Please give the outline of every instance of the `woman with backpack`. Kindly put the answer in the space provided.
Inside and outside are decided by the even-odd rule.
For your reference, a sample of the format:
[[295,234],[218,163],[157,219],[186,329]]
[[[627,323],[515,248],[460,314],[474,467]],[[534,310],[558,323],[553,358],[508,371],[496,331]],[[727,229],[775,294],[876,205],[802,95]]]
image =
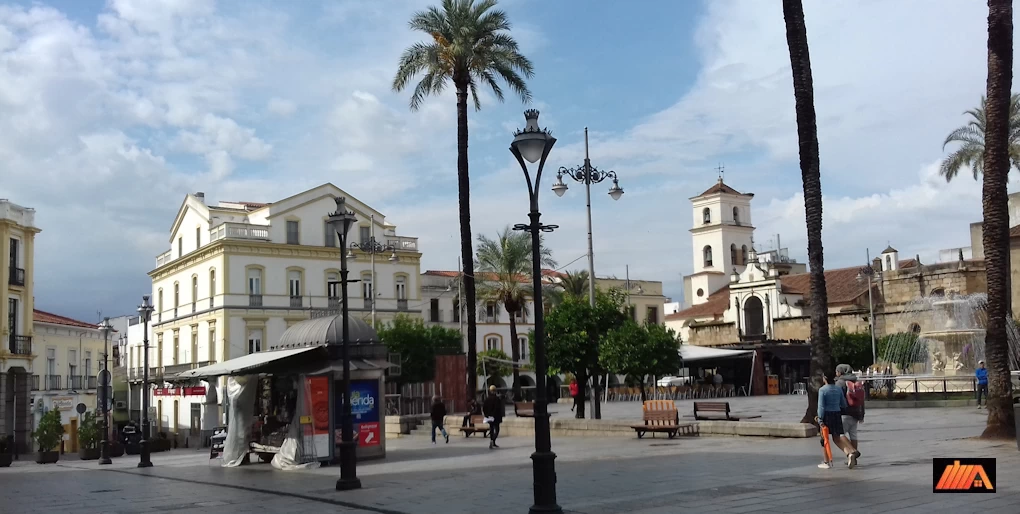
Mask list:
[[851,444],[856,450],[855,455],[858,459],[861,455],[859,450],[858,425],[864,421],[866,392],[864,387],[859,382],[850,365],[846,364],[841,364],[836,367],[835,373],[837,378],[836,385],[841,389],[847,400],[847,407],[844,411],[842,417],[843,428]]
[[[835,385],[832,372],[824,371],[823,376],[824,385],[819,389],[818,394],[817,422],[826,428],[834,444],[845,452],[847,456],[847,466],[852,469],[857,463],[857,452],[844,433],[842,421],[842,412],[847,406],[846,396],[839,387]],[[827,451],[826,460],[817,466],[821,468],[826,469],[833,467]]]

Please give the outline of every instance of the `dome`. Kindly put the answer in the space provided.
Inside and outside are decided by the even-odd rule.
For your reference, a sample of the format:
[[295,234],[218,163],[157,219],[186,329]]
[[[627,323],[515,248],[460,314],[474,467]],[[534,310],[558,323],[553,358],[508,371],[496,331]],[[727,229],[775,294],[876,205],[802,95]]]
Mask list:
[[[342,344],[342,314],[305,320],[300,322],[288,328],[282,335],[277,345],[272,345],[272,349],[280,349]],[[358,345],[367,345],[380,343],[376,330],[363,320],[348,315],[349,342]]]

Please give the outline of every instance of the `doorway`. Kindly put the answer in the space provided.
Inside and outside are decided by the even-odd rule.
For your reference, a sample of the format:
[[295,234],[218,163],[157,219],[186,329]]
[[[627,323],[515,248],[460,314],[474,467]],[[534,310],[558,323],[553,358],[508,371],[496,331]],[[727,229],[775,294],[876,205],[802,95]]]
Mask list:
[[74,453],[78,451],[78,427],[79,421],[75,418],[70,419],[70,438],[69,443],[70,449],[64,450],[69,452]]
[[191,403],[191,417],[190,428],[189,432],[191,437],[196,437],[200,434],[201,426],[201,405],[196,403]]

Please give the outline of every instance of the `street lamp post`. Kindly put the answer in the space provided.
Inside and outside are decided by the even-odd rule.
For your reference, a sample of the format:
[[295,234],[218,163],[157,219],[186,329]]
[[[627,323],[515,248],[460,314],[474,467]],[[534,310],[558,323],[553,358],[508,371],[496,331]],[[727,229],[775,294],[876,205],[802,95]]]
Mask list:
[[[589,283],[589,304],[594,309],[596,303],[594,259],[593,252],[593,235],[590,188],[591,184],[599,184],[608,178],[612,178],[612,185],[608,193],[613,200],[617,200],[625,193],[619,185],[617,176],[615,171],[602,171],[592,166],[589,158],[588,131],[586,126],[585,131],[585,157],[584,162],[581,166],[572,168],[561,167],[557,174],[557,181],[553,184],[552,189],[557,196],[562,197],[568,189],[567,184],[563,182],[563,176],[566,175],[575,181],[583,183],[586,189],[586,198],[588,239],[587,239]],[[593,389],[592,416],[595,420],[601,418],[598,386],[599,377],[593,375],[592,380]]]
[[[395,247],[391,245],[385,245],[377,242],[374,236],[374,213],[371,216],[371,234],[369,240],[358,243],[351,244],[346,256],[350,259],[354,257],[352,249],[356,248],[370,255],[371,263],[371,274],[372,280],[369,286],[370,292],[371,326],[376,329],[376,303],[375,299],[376,283],[375,255],[378,253],[391,252],[389,259],[390,263],[398,260]],[[341,237],[341,242],[343,242],[347,235]]]
[[100,456],[99,465],[105,465],[112,464],[109,454],[109,402],[108,393],[109,373],[108,369],[109,337],[112,328],[109,322],[109,318],[105,317],[98,327],[104,338],[103,368],[99,376],[99,400],[101,405],[102,413],[101,427],[102,435],[100,446]]
[[[350,402],[350,360],[349,349],[348,296],[347,292],[348,276],[346,244],[347,233],[356,220],[354,213],[346,209],[344,197],[335,198],[336,211],[329,216],[328,221],[339,236],[341,265],[340,275],[341,289],[342,342],[340,350],[340,357],[343,362],[343,381],[341,425],[340,462],[340,476],[336,483],[336,490],[343,491],[361,488],[361,480],[357,477],[356,462],[356,443],[353,438],[353,429],[352,410]],[[336,358],[336,344],[329,347],[331,360]]]
[[[521,166],[527,182],[530,205],[530,224],[516,224],[512,229],[530,231],[532,238],[532,258],[535,316],[535,360],[536,382],[535,421],[535,451],[531,456],[533,463],[534,502],[529,513],[562,513],[561,507],[557,504],[556,491],[555,455],[552,451],[546,386],[547,376],[547,363],[542,295],[542,272],[540,258],[541,232],[553,232],[557,225],[541,225],[538,201],[540,180],[547,157],[556,140],[547,130],[539,128],[537,121],[539,116],[539,110],[530,109],[525,111],[526,127],[516,132],[509,149]],[[533,182],[525,161],[539,164]]]
[[868,259],[868,264],[860,270],[857,276],[858,281],[866,281],[868,289],[869,319],[869,327],[871,339],[871,343],[873,358],[872,365],[877,365],[877,358],[874,315],[874,310],[872,294],[873,284],[872,280],[875,274],[875,271],[870,262],[870,250],[867,250],[866,255]]
[[152,313],[154,309],[151,303],[149,295],[143,295],[142,299],[142,303],[138,308],[139,316],[143,324],[143,351],[144,355],[143,360],[143,387],[141,391],[142,397],[142,431],[140,443],[140,461],[137,467],[142,468],[153,467],[150,457],[149,438],[151,430],[149,416],[149,348],[148,325]]

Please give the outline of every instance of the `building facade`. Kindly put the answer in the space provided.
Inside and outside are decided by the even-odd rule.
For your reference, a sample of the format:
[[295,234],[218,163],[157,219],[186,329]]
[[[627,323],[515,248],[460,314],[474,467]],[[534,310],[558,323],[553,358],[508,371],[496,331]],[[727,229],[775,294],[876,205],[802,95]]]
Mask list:
[[30,391],[32,387],[33,343],[34,330],[33,321],[34,299],[34,249],[35,235],[40,232],[34,221],[35,209],[20,206],[5,199],[0,199],[0,252],[8,261],[8,265],[0,267],[0,290],[5,291],[4,301],[0,302],[0,404],[0,437],[13,436],[18,450],[24,452],[29,448],[31,428]]
[[[187,194],[169,230],[170,249],[157,257],[155,269],[151,270],[153,311],[150,338],[150,377],[155,385],[153,400],[154,420],[163,431],[193,435],[207,434],[222,421],[222,396],[213,390],[224,387],[223,383],[180,384],[174,378],[182,371],[269,349],[288,327],[318,312],[340,309],[340,252],[347,250],[350,279],[360,281],[348,288],[350,312],[369,321],[374,315],[378,324],[400,313],[419,314],[408,306],[421,301],[419,295],[420,256],[416,238],[400,236],[384,215],[331,184],[326,184],[272,203],[228,202],[208,206],[203,193]],[[370,248],[373,237],[383,252],[372,253],[356,248],[339,249],[339,239],[326,220],[336,207],[334,197],[347,197],[347,206],[359,220],[348,235],[348,241]],[[137,384],[142,378],[142,329],[129,330],[128,377]]]

